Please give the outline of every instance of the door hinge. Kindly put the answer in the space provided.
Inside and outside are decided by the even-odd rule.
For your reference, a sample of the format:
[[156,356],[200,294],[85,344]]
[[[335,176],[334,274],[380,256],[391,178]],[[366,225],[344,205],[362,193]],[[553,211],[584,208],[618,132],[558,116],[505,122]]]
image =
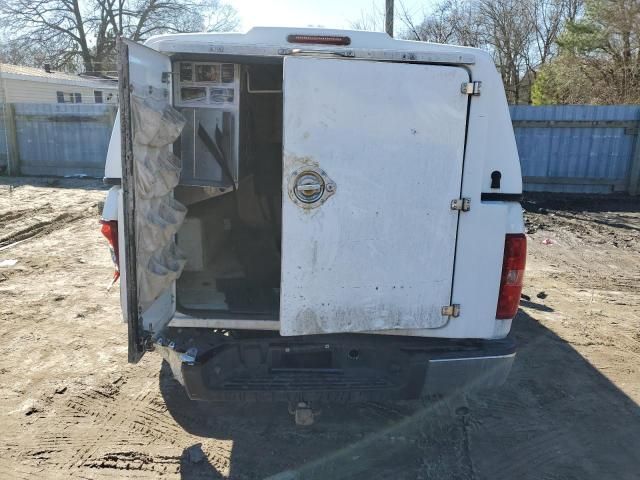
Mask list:
[[442,316],[453,317],[458,317],[460,314],[460,305],[458,304],[453,304],[451,305],[443,306],[441,310],[441,312]]
[[161,77],[161,82],[164,83],[169,83],[173,80],[173,76],[176,76],[180,73],[178,72],[164,71],[166,72],[162,72]]
[[142,348],[144,352],[149,352],[154,351],[155,347],[153,340],[151,335],[146,335],[142,340]]
[[469,198],[458,198],[460,199],[456,199],[452,200],[450,206],[451,210],[456,210],[465,212],[470,210],[471,199]]
[[474,96],[479,96],[481,92],[481,87],[482,81],[474,81],[472,82],[468,82],[462,83],[461,88],[461,93]]

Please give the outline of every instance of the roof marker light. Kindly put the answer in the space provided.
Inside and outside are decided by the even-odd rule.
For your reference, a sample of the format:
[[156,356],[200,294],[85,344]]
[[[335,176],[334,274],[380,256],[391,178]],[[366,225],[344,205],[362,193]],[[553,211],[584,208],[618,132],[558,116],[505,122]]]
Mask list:
[[288,43],[305,44],[337,45],[346,46],[351,45],[351,39],[347,36],[319,35],[291,34],[287,36]]

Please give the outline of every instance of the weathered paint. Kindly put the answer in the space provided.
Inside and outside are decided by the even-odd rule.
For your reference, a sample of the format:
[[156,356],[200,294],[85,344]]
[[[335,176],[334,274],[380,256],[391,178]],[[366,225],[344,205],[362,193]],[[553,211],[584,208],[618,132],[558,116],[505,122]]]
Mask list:
[[[414,61],[420,62],[425,55],[456,55],[473,57],[473,61],[465,65],[470,79],[482,82],[481,95],[469,99],[469,125],[464,170],[456,196],[471,198],[472,210],[461,214],[451,212],[459,220],[453,289],[446,303],[461,304],[460,316],[449,320],[439,328],[426,328],[432,325],[399,329],[396,318],[407,320],[395,314],[397,303],[384,301],[374,304],[363,299],[358,315],[367,315],[365,322],[372,328],[393,328],[379,333],[455,338],[502,338],[508,333],[511,321],[495,320],[495,314],[505,234],[523,232],[521,207],[516,202],[481,202],[481,193],[488,192],[518,195],[522,190],[521,173],[504,91],[492,59],[486,52],[462,47],[402,41],[372,36],[365,32],[349,32],[353,37],[357,58],[377,59],[383,47],[386,54],[378,58],[391,68],[408,67],[413,65],[388,63],[392,61],[404,62],[412,59],[396,57],[404,52],[417,52]],[[160,51],[184,53],[246,54],[250,49],[255,55],[261,48],[264,55],[289,56],[276,52],[285,42],[287,29],[261,29],[245,35],[192,35],[159,37],[148,42]],[[331,160],[337,164],[328,169],[319,155],[306,155],[322,166],[337,185],[337,193],[321,208],[308,210],[304,219],[318,221],[326,214],[326,207],[336,204],[345,191],[339,170],[352,165],[351,174],[359,181],[366,181],[372,165],[354,165]],[[282,246],[284,252],[305,235],[315,239],[305,245],[313,273],[327,264],[327,258],[336,257],[336,249],[327,249],[320,235],[306,230],[302,236],[285,237],[290,243]],[[426,94],[423,88],[413,94],[418,100],[398,112],[388,113],[383,120],[373,126],[358,117],[351,121],[354,131],[377,129],[413,118],[421,113],[419,100]],[[376,263],[354,262],[349,273],[362,277],[372,274],[385,278]],[[337,322],[346,320],[323,315],[313,308],[312,316],[301,307],[298,311],[312,323]],[[300,129],[301,140],[308,141],[332,124],[322,117],[314,129]],[[395,248],[380,249],[376,247],[375,237],[361,243],[371,255],[395,254]],[[491,189],[491,174],[495,169],[502,173],[501,187],[497,191]],[[358,253],[362,250],[349,243],[350,237],[345,234],[343,239],[330,245],[340,244],[344,249]],[[356,201],[348,204],[352,211],[365,211],[373,208],[370,203]],[[285,149],[285,161],[293,162],[307,154]],[[405,255],[409,252],[424,253],[424,244],[397,249]],[[350,138],[342,131],[325,131],[328,140]],[[401,281],[382,284],[394,292],[393,286],[407,288],[404,275]],[[302,59],[330,62],[327,56],[310,54]],[[404,184],[381,174],[393,190]],[[421,190],[416,194],[406,190],[403,200],[420,198]],[[363,289],[344,289],[351,297],[361,295]],[[435,181],[444,169],[429,172],[429,181]],[[397,83],[380,91],[394,94],[398,91]],[[422,134],[421,129],[412,124],[408,130],[411,135]],[[344,59],[340,62],[366,65],[370,62]],[[342,318],[352,306],[346,303],[338,314]],[[442,91],[425,89],[439,101]],[[413,214],[405,224],[412,226],[420,215]],[[301,302],[307,300],[309,291],[301,291],[298,296]],[[438,136],[441,141],[447,142],[450,129]],[[317,110],[306,110],[305,114],[317,119]],[[460,83],[450,82],[447,86],[460,91]],[[368,88],[373,79],[368,76],[361,84]],[[441,129],[443,121],[425,122]],[[399,134],[392,139],[399,145],[404,145]],[[375,167],[388,167],[379,157]],[[451,198],[443,198],[444,208],[448,209]],[[411,312],[422,312],[413,301]],[[433,232],[440,235],[443,230],[433,225]],[[368,142],[361,142],[361,148],[369,148]],[[342,90],[334,85],[334,90],[338,95]],[[416,284],[425,291],[430,291],[428,287]],[[433,149],[425,148],[426,153],[432,153]],[[316,93],[309,90],[307,94],[312,96]],[[381,138],[389,133],[383,130]]]
[[102,177],[104,173],[104,164],[107,152],[109,138],[115,115],[115,107],[106,105],[79,105],[19,103],[13,105],[20,170],[23,175],[50,175],[59,176],[81,174],[96,177]]
[[459,196],[468,98],[460,92],[460,85],[469,79],[466,70],[456,67],[353,62],[310,58],[287,58],[284,69],[284,142],[283,191],[287,190],[293,173],[311,167],[320,167],[337,185],[335,194],[316,209],[303,208],[286,196],[283,201],[283,250],[280,318],[282,335],[289,335],[411,328],[438,328],[448,321],[441,313],[442,306],[449,305],[458,213],[450,210],[449,201]]
[[171,104],[170,85],[164,82],[163,72],[171,71],[171,64],[168,57],[153,50],[133,42],[123,40],[120,44],[120,69],[121,131],[123,160],[122,164],[124,176],[122,186],[119,223],[124,226],[122,241],[120,245],[121,272],[126,272],[121,279],[121,291],[126,292],[122,306],[128,319],[129,329],[129,361],[136,363],[145,352],[142,335],[157,335],[169,323],[175,311],[175,281],[171,283],[144,312],[139,304],[140,277],[137,273],[138,268],[143,269],[147,266],[138,264],[143,256],[138,254],[136,228],[146,225],[136,217],[136,182],[134,165],[131,99],[133,93],[142,97],[149,95],[160,98]]

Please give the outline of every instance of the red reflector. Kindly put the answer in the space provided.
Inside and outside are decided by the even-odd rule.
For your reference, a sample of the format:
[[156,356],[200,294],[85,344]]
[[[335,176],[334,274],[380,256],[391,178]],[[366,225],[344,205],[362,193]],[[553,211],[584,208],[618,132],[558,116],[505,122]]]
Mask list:
[[287,41],[290,43],[315,44],[332,45],[341,45],[343,46],[350,45],[351,42],[350,37],[346,36],[317,35],[311,35],[293,34],[287,36]]
[[101,225],[101,232],[108,242],[109,243],[112,259],[114,263],[115,269],[113,281],[115,282],[120,276],[119,267],[118,231],[118,222],[115,220],[100,220]]
[[500,287],[496,316],[497,319],[512,319],[516,314],[519,304],[523,284],[523,280],[526,261],[526,236],[523,234],[507,234],[505,240],[504,254]]

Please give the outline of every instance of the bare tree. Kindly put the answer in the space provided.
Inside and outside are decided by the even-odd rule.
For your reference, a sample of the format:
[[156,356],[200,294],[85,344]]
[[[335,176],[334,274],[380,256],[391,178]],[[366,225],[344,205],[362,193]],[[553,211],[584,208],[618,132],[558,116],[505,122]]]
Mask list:
[[423,15],[423,19],[417,24],[414,20],[414,16],[401,1],[400,6],[400,18],[405,28],[404,37],[415,40],[439,43],[449,43],[467,46],[481,47],[484,42],[477,16],[477,9],[469,2],[465,0],[445,0],[435,5],[430,13]]
[[15,40],[4,40],[0,38],[0,63],[4,63],[37,67],[41,67],[45,64],[52,64],[52,57],[51,52],[28,43],[19,42]]
[[550,58],[554,57],[557,53],[557,41],[559,36],[564,30],[567,24],[575,21],[578,15],[582,11],[583,5],[583,0],[528,0],[529,8],[535,31],[534,36],[535,40],[530,57],[531,64],[530,68],[534,70],[548,62]]
[[529,49],[534,29],[527,3],[517,0],[443,0],[419,23],[414,23],[413,16],[402,6],[400,18],[406,27],[405,37],[423,41],[430,41],[438,43],[449,43],[482,48],[490,51],[501,74],[510,101],[515,102],[521,101],[520,94],[520,83],[527,66]]
[[482,48],[490,51],[503,78],[509,101],[517,103],[530,101],[530,85],[534,80],[537,69],[557,54],[557,38],[568,23],[576,19],[582,8],[582,0],[441,0],[419,21],[415,20],[416,16],[401,3],[399,17],[405,29],[401,36],[415,40],[448,43]]
[[523,101],[521,89],[521,81],[528,72],[530,47],[535,31],[535,24],[526,3],[518,0],[479,0],[478,11],[481,24],[485,34],[488,49],[492,52],[496,65],[500,71],[508,98],[511,103],[519,103]]
[[221,0],[129,0],[125,5],[123,0],[0,0],[0,25],[4,26],[2,33],[8,43],[18,47],[25,46],[45,52],[55,67],[73,69],[83,68],[85,72],[114,70],[115,39],[119,34],[140,42],[153,34],[196,31],[223,31],[235,28],[239,23],[236,10]]
[[351,28],[356,30],[385,32],[385,13],[375,2],[371,4],[370,9],[362,10],[360,13],[360,17],[349,22]]

